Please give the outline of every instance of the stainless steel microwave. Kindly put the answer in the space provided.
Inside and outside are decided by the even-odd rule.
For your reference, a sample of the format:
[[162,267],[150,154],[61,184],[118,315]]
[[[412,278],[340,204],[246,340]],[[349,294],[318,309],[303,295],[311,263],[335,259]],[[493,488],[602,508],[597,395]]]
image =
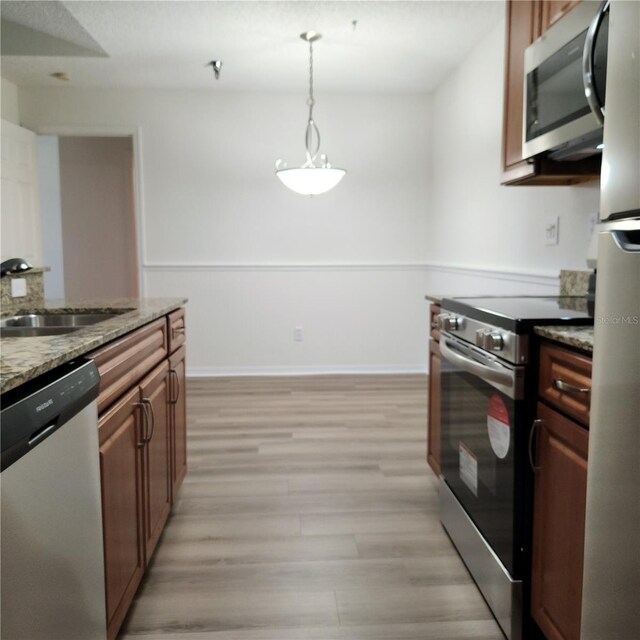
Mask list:
[[597,2],[584,0],[574,8],[525,50],[524,108],[523,129],[523,158],[530,158],[542,154],[557,160],[573,160],[599,153],[602,148],[606,79],[609,1]]

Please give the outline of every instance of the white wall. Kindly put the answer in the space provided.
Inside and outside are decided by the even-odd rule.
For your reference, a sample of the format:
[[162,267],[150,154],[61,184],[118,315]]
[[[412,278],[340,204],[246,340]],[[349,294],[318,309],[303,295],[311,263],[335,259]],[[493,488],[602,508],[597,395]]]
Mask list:
[[[559,268],[584,269],[590,217],[598,209],[598,184],[569,187],[502,187],[500,164],[504,46],[504,23],[492,30],[432,96],[324,95],[319,91],[316,117],[322,136],[322,150],[350,173],[334,191],[311,200],[289,192],[273,176],[273,162],[280,156],[293,165],[302,161],[306,111],[304,93],[287,95],[193,92],[20,88],[20,109],[25,125],[37,129],[73,125],[94,131],[140,127],[142,158],[142,242],[146,295],[189,295],[189,368],[191,373],[335,370],[425,370],[427,357],[427,292],[456,295],[557,293]],[[560,215],[560,244],[549,248],[542,243],[546,216]],[[303,326],[303,343],[293,342],[293,327]]]
[[38,184],[40,195],[40,212],[42,236],[42,260],[44,265],[50,267],[50,271],[44,274],[44,288],[46,298],[64,298],[64,273],[62,219],[60,187],[60,175],[58,138],[54,136],[38,136],[37,140],[38,156]]
[[[523,273],[522,291],[529,288],[527,281],[544,282],[544,276],[557,277],[560,268],[586,269],[585,259],[590,233],[590,216],[597,212],[599,204],[599,182],[567,187],[500,187],[504,48],[504,22],[491,31],[449,78],[435,91],[433,107],[433,197],[429,217],[427,241],[429,261],[441,265]],[[544,229],[546,217],[560,215],[559,245],[544,246]],[[483,278],[472,286],[480,293],[479,288],[496,284]],[[447,288],[455,283],[432,275]]]
[[[322,137],[322,149],[334,164],[349,171],[335,191],[310,199],[290,192],[273,176],[274,161],[280,156],[294,166],[304,159],[305,93],[286,95],[198,92],[78,90],[68,88],[20,88],[21,115],[27,127],[51,133],[69,124],[90,131],[140,127],[142,173],[144,282],[147,295],[185,295],[190,297],[188,366],[191,372],[378,370],[425,370],[427,349],[427,307],[423,300],[425,271],[414,266],[425,263],[426,204],[430,190],[429,141],[430,99],[424,96],[342,96],[317,94],[316,118]],[[293,326],[303,326],[303,342],[293,342]]]
[[19,119],[18,90],[16,85],[5,78],[1,78],[1,85],[0,89],[1,99],[1,118],[15,124],[20,124]]

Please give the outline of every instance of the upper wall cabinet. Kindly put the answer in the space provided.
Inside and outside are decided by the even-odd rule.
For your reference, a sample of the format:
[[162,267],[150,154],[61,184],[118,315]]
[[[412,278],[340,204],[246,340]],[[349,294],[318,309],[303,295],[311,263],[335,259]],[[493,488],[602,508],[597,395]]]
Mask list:
[[547,29],[556,23],[574,7],[581,0],[506,0],[506,48],[503,123],[503,143],[502,152],[503,168],[502,185],[568,185],[593,180],[599,178],[600,168],[598,158],[588,158],[584,160],[559,162],[537,157],[531,161],[522,160],[523,112],[524,62],[524,50]]
[[553,25],[571,10],[575,6],[582,0],[544,0],[541,4],[541,34]]

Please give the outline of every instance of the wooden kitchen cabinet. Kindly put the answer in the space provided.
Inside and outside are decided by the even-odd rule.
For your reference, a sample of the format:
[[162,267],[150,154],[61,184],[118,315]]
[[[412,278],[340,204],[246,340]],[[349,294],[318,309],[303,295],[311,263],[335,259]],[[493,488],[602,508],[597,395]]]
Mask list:
[[94,361],[100,373],[100,388],[98,400],[98,412],[102,412],[167,356],[167,348],[168,342],[166,321],[164,317],[142,327],[100,348],[89,355]]
[[436,318],[440,312],[440,307],[432,304],[430,313],[431,325],[431,331],[429,343],[429,371],[428,394],[428,417],[427,440],[427,461],[436,475],[440,476],[440,450],[441,426],[440,406],[441,363],[439,343],[440,334],[437,328]]
[[146,424],[147,428],[146,443],[143,449],[143,476],[145,515],[145,555],[148,563],[161,535],[170,512],[172,501],[170,426],[169,415],[169,363],[164,361],[140,383],[140,401],[143,405],[143,414],[146,409]]
[[543,401],[587,427],[589,423],[592,359],[567,348],[544,342],[540,348],[540,370],[538,394]]
[[505,82],[504,89],[502,157],[503,163],[503,184],[511,184],[534,177],[536,170],[535,166],[522,159],[523,101],[524,67],[524,51],[540,34],[540,3],[534,0],[513,1],[509,0],[506,4]]
[[530,161],[522,158],[524,79],[524,50],[549,26],[563,17],[578,2],[569,0],[555,2],[548,0],[506,0],[505,80],[504,85],[502,156],[502,185],[567,185],[594,180],[600,177],[600,158],[596,156],[582,160],[557,162],[543,158],[537,158]]
[[543,0],[541,3],[541,33],[543,33],[562,18],[582,0]]
[[[547,640],[579,640],[580,633],[587,475],[588,441],[588,406],[577,413],[574,404],[567,402],[568,391],[557,396],[557,390],[548,382],[561,376],[590,386],[590,379],[584,380],[585,372],[590,373],[590,359],[586,356],[555,345],[543,343],[541,350],[539,397],[537,412],[534,497],[531,602],[531,615]],[[578,391],[572,394],[579,397],[580,407],[584,404],[585,393]],[[548,394],[551,387],[556,393]],[[562,362],[561,372],[557,363]]]
[[107,638],[112,640],[116,637],[159,540],[170,513],[174,497],[186,473],[185,341],[184,308],[160,318],[108,344],[89,355],[95,362],[101,377],[99,396],[99,429],[107,619]]
[[171,355],[169,360],[171,379],[171,397],[170,404],[171,408],[172,448],[172,494],[176,494],[186,474],[187,468],[186,417],[186,395],[185,358],[186,350],[184,345]]
[[142,449],[144,442],[142,412],[139,400],[139,391],[136,386],[100,417],[99,426],[101,484],[106,595],[107,630],[109,640],[115,638],[143,576],[145,568],[145,552]]

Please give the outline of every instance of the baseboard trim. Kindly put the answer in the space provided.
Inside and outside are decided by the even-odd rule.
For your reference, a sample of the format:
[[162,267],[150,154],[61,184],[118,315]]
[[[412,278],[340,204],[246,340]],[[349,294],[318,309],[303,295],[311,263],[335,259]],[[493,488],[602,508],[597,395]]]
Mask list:
[[351,366],[347,365],[333,366],[309,366],[291,367],[283,366],[261,367],[230,367],[226,368],[194,367],[187,367],[186,374],[188,378],[213,377],[257,377],[339,375],[392,375],[427,374],[427,368],[423,365],[419,364],[414,366],[400,365],[371,365]]

